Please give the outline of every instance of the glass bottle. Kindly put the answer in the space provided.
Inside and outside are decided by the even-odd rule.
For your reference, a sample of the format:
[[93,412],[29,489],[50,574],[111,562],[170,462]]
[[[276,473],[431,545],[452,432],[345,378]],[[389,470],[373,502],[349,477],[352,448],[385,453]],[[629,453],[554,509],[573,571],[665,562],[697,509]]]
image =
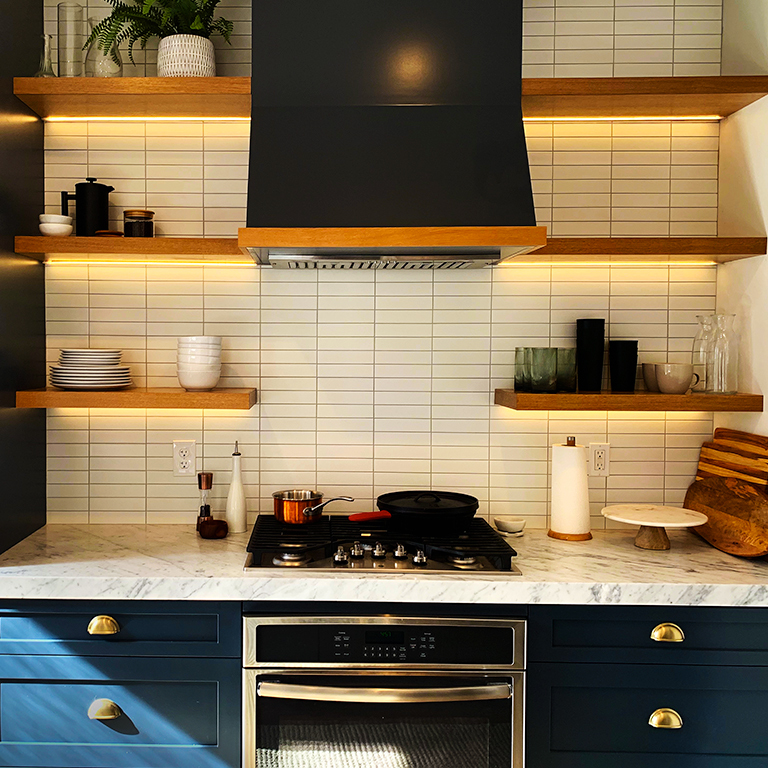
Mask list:
[[59,77],[81,77],[83,73],[83,48],[85,43],[84,10],[80,3],[68,2],[58,3],[57,13]]
[[[98,39],[94,39],[87,51],[85,62],[85,77],[122,77],[123,71],[123,64],[121,55],[117,46],[114,46],[110,52],[108,53],[99,48]],[[90,18],[88,21],[91,33],[100,20],[95,18]]]
[[733,327],[734,315],[715,315],[715,327],[710,353],[707,359],[707,382],[706,389],[707,393],[734,394],[738,391],[739,341]]
[[692,361],[694,368],[694,373],[699,376],[699,382],[693,387],[693,391],[706,391],[707,387],[707,363],[711,350],[714,335],[715,323],[715,315],[698,315],[699,328],[693,343],[693,354]]
[[43,44],[40,61],[39,69],[35,76],[35,77],[46,78],[57,77],[53,69],[52,58],[52,41],[53,39],[51,35],[44,34],[42,36]]

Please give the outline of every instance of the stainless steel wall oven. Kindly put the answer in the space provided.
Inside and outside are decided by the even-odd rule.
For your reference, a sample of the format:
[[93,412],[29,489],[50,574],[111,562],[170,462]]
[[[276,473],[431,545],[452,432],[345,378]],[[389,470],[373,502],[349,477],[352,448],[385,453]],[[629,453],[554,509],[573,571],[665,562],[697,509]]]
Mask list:
[[523,768],[525,631],[524,620],[422,618],[383,616],[357,617],[244,617],[244,733],[243,768],[255,768],[423,768]]

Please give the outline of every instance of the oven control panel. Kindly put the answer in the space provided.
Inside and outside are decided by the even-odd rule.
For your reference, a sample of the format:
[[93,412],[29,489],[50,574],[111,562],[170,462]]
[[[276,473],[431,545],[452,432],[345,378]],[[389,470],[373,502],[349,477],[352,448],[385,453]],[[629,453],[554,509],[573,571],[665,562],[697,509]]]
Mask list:
[[256,625],[256,664],[318,664],[335,666],[341,664],[368,665],[445,665],[522,666],[524,623],[511,621],[495,624],[420,624],[363,622],[359,623],[333,623],[320,619],[317,624],[304,622],[289,624],[278,621],[272,623],[267,619],[264,624]]

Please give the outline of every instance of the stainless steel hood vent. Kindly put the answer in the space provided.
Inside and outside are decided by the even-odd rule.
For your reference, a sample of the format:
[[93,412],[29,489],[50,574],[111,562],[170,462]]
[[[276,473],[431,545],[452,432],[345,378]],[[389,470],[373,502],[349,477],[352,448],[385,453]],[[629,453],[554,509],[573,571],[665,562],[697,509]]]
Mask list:
[[253,0],[252,109],[247,228],[241,231],[240,244],[262,264],[293,268],[348,268],[383,269],[470,268],[498,262],[545,245],[546,229],[536,225],[521,106],[522,0],[268,0]]

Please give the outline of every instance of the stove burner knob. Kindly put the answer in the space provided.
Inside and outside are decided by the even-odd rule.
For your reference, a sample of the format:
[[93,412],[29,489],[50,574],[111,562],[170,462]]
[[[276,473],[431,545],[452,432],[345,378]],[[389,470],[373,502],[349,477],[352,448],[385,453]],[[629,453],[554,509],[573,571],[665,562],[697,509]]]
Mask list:
[[372,552],[372,557],[375,559],[384,559],[386,556],[386,550],[380,542],[376,542],[376,543]]
[[348,556],[343,547],[344,546],[339,546],[338,549],[333,558],[335,565],[347,565],[348,561]]
[[349,553],[352,559],[355,560],[363,559],[364,557],[365,551],[360,542],[355,542]]
[[428,561],[424,550],[419,549],[415,556],[414,554],[413,561],[414,565],[421,566],[426,565]]
[[398,544],[393,554],[395,559],[399,560],[403,560],[408,558],[408,554],[405,548],[402,544]]

